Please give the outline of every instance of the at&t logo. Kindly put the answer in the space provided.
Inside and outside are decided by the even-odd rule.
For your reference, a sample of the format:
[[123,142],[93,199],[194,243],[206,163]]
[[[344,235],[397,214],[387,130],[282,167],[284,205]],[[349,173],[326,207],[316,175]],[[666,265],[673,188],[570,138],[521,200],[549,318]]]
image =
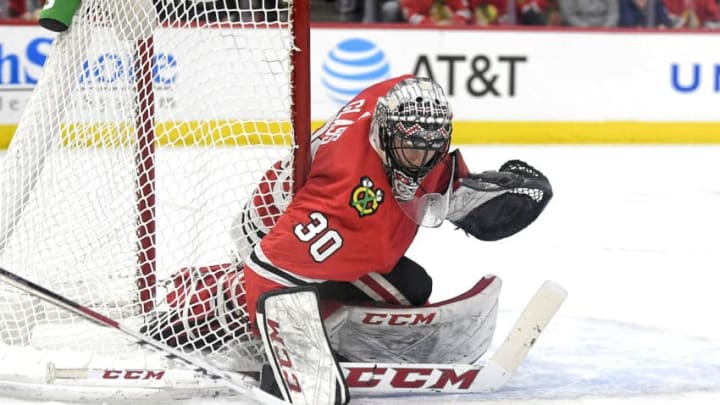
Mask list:
[[351,38],[338,43],[329,53],[323,65],[322,83],[329,98],[341,105],[345,104],[361,91],[367,87],[380,81],[390,78],[390,65],[384,52],[373,43],[365,39],[357,38]]

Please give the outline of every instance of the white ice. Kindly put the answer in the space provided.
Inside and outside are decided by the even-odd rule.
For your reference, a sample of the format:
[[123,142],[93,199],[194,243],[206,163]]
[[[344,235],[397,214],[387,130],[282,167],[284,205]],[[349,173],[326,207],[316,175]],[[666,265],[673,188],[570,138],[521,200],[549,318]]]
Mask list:
[[[447,224],[438,229],[422,229],[408,255],[426,267],[435,280],[434,302],[464,291],[485,273],[494,273],[504,280],[500,314],[494,346],[502,341],[520,310],[544,280],[551,279],[568,289],[569,297],[509,384],[498,392],[486,395],[460,396],[415,396],[409,401],[426,404],[457,403],[534,404],[642,404],[659,405],[672,404],[720,404],[720,280],[717,242],[720,220],[720,146],[461,146],[469,165],[476,171],[497,168],[507,159],[523,159],[544,172],[552,181],[555,197],[538,221],[520,234],[499,242],[478,242]],[[402,404],[409,398],[356,399],[353,404]],[[244,403],[236,399],[221,398],[182,402],[203,405]],[[0,398],[0,404],[26,405],[32,403]]]

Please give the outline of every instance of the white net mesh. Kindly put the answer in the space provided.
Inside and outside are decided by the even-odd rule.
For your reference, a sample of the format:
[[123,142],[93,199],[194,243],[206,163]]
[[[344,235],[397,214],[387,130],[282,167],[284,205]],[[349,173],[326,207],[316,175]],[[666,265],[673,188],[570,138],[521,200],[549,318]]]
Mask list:
[[[293,146],[291,84],[292,16],[287,3],[272,1],[219,2],[84,0],[70,30],[60,35],[52,47],[41,79],[26,109],[0,171],[0,266],[117,319],[139,327],[166,310],[162,280],[183,268],[233,262],[237,254],[229,229],[262,175],[276,161],[289,155]],[[0,283],[0,345],[3,349],[95,352],[113,358],[133,357],[139,349],[123,338],[111,339],[97,327]],[[193,345],[210,357],[224,361],[255,354],[235,347],[238,339],[226,344]]]

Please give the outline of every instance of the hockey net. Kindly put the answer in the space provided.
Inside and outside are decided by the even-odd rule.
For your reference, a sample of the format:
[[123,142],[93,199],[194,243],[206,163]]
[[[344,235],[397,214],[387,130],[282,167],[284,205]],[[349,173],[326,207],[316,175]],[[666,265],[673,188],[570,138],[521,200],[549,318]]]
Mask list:
[[[49,52],[42,77],[29,102],[0,169],[0,266],[120,321],[139,328],[166,308],[164,280],[181,268],[233,262],[247,252],[238,252],[229,228],[267,169],[277,160],[291,158],[298,172],[302,174],[309,128],[309,92],[307,88],[309,38],[306,1],[282,2],[190,2],[163,0],[83,0],[70,29],[57,37]],[[170,368],[160,360],[157,364],[133,343],[5,285],[0,285],[0,380],[47,378],[48,369]],[[228,368],[260,355],[252,340],[247,344],[195,345],[194,350]],[[209,4],[223,3],[223,9],[209,9]],[[250,4],[242,9],[232,4]]]

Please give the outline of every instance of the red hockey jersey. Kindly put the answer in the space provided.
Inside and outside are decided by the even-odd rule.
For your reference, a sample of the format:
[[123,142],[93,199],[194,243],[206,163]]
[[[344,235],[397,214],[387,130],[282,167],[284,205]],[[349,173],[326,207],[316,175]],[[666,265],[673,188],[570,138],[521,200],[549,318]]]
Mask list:
[[[302,285],[330,280],[339,281],[353,281],[371,272],[389,273],[408,249],[418,231],[418,225],[406,215],[393,196],[390,182],[381,159],[372,147],[369,136],[371,123],[378,97],[384,96],[398,82],[411,76],[407,75],[388,80],[369,87],[344,106],[335,117],[312,135],[313,156],[308,178],[270,232],[260,241],[245,264],[245,281],[250,315],[254,316],[256,299],[264,292],[284,286]],[[449,154],[445,160],[437,165],[426,177],[421,186],[422,191],[443,193],[447,188],[452,171],[452,159]],[[468,172],[459,158],[460,172]]]

